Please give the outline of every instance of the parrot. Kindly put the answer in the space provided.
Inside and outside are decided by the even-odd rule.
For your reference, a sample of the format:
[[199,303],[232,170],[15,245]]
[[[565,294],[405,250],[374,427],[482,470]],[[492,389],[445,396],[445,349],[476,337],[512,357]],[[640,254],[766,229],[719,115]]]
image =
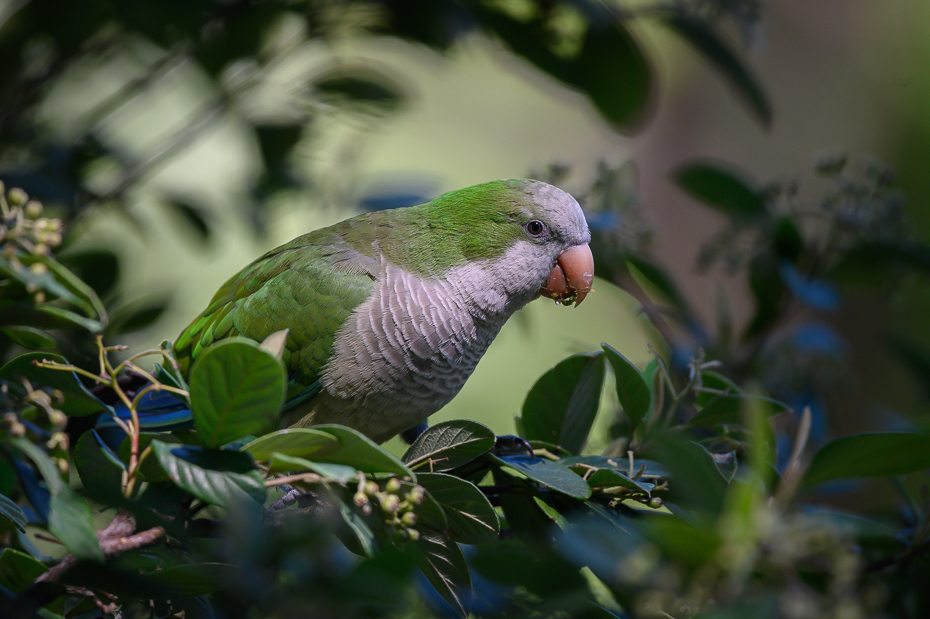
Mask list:
[[[365,213],[303,235],[262,255],[222,285],[207,306],[173,342],[173,355],[183,376],[212,343],[238,336],[260,341],[274,333],[287,330],[282,359],[288,374],[288,393],[279,427],[301,427],[334,423],[354,428],[378,444],[418,426],[457,395],[507,320],[518,310],[542,295],[565,305],[581,303],[592,288],[594,272],[589,230],[581,207],[569,193],[549,184],[527,178],[491,181],[446,193],[422,205]],[[139,411],[145,427],[145,416],[171,413],[173,422],[191,413],[162,393]]]

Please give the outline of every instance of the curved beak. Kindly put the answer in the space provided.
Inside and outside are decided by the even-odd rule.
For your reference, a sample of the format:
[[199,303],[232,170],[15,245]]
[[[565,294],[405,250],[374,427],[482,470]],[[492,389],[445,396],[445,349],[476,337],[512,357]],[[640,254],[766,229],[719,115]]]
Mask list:
[[594,262],[592,253],[588,245],[584,244],[571,247],[565,250],[558,256],[557,261],[550,274],[546,285],[541,288],[541,294],[562,304],[567,305],[572,303],[576,306],[580,304],[592,288],[594,273]]

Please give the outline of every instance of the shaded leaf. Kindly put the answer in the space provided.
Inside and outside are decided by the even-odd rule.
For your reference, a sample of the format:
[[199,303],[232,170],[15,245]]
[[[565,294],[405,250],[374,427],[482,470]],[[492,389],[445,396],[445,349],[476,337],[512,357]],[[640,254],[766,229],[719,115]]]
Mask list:
[[332,434],[313,428],[288,428],[265,435],[254,440],[241,447],[240,451],[248,452],[257,460],[267,460],[273,453],[277,453],[295,457],[312,458],[320,454],[338,449],[340,445],[339,439]]
[[761,396],[739,395],[718,395],[712,399],[693,417],[688,422],[689,426],[709,426],[719,424],[737,424],[742,423],[742,410],[744,405],[751,401],[766,405],[766,414],[773,415],[788,410],[788,406],[776,400]]
[[37,367],[33,362],[46,360],[68,365],[68,360],[61,356],[49,353],[35,352],[16,357],[0,368],[0,377],[10,382],[10,390],[22,395],[26,392],[17,378],[21,377],[29,381],[35,389],[41,386],[61,391],[65,399],[62,403],[53,402],[54,406],[71,416],[81,416],[96,413],[106,409],[105,405],[90,392],[78,379],[74,372]]
[[465,480],[450,475],[420,472],[417,480],[442,507],[448,522],[447,534],[455,541],[467,544],[477,544],[490,542],[496,540],[500,531],[500,524],[495,510],[486,497],[476,486]]
[[417,479],[415,474],[399,459],[384,448],[362,434],[355,430],[344,426],[324,424],[312,427],[313,429],[327,433],[335,437],[339,442],[339,447],[334,450],[315,455],[313,460],[352,466],[363,472],[370,473],[381,472],[392,473]]
[[177,198],[166,201],[165,203],[169,210],[185,223],[190,230],[193,231],[201,242],[206,242],[210,240],[211,232],[206,210],[198,206],[187,200]]
[[69,486],[63,485],[57,491],[52,493],[48,523],[49,531],[68,548],[68,550],[79,558],[90,559],[103,562],[103,555],[95,531],[91,509],[84,498],[75,493]]
[[[144,480],[150,482],[160,482],[170,479],[162,468],[154,454],[150,454],[140,465],[139,472]],[[181,439],[174,435],[170,434],[151,432],[142,432],[139,436],[139,443],[138,447],[140,455],[149,447],[154,440],[174,445],[182,444]],[[131,458],[131,439],[127,436],[121,443],[119,449],[119,458],[123,466],[127,466]]]
[[664,433],[653,438],[645,455],[649,458],[660,462],[669,469],[670,485],[668,501],[678,502],[685,507],[707,515],[716,515],[721,511],[727,485],[717,468],[711,455],[701,446],[675,433]]
[[56,344],[54,339],[44,332],[38,329],[31,327],[24,326],[20,327],[11,327],[2,329],[3,333],[19,346],[30,350],[54,348]]
[[14,593],[21,593],[32,584],[34,580],[48,569],[46,565],[29,555],[11,548],[5,548],[0,556],[0,585]]
[[416,542],[406,545],[410,549],[418,566],[439,594],[463,617],[467,615],[465,605],[471,597],[472,585],[470,573],[464,556],[457,544],[439,533],[424,531]]
[[732,217],[742,218],[763,216],[767,213],[762,196],[750,185],[749,181],[743,180],[738,172],[725,169],[725,163],[694,161],[677,168],[673,173],[673,178],[677,185],[694,198]]
[[930,434],[902,432],[891,432],[887,433],[868,433],[842,437],[827,444],[816,453],[807,469],[802,482],[802,487],[808,488],[833,479],[860,477],[879,477],[906,474],[930,467]]
[[623,487],[637,491],[644,492],[647,496],[650,495],[653,485],[637,481],[632,479],[625,474],[616,470],[608,469],[599,469],[589,476],[586,480],[593,490],[593,488]]
[[577,354],[566,358],[544,374],[532,387],[524,402],[522,412],[522,424],[525,438],[555,443],[572,453],[578,454],[586,442],[598,409],[605,370],[601,352]]
[[428,428],[420,435],[403,456],[403,461],[413,470],[421,469],[432,472],[441,472],[450,470],[466,464],[494,447],[496,440],[494,433],[487,427],[477,422],[466,420],[451,420],[442,422]]
[[[545,43],[548,39],[545,24],[538,22],[521,23],[495,10],[475,5],[472,10],[484,28],[493,32],[516,54],[523,57],[558,80],[585,93],[601,114],[620,131],[636,129],[648,113],[652,89],[652,72],[646,58],[635,39],[623,23],[605,12],[598,12],[588,20],[586,32],[578,50],[570,58],[555,54]],[[589,6],[589,12],[598,11],[595,7]]]
[[637,367],[625,357],[609,345],[601,343],[604,353],[614,372],[618,399],[621,406],[632,428],[636,427],[650,412],[652,405],[652,395],[648,384]]
[[25,527],[27,523],[27,519],[25,514],[19,506],[11,499],[5,495],[0,494],[0,515],[14,525],[21,531],[25,533]]
[[319,463],[313,462],[304,458],[273,453],[269,461],[269,472],[287,472],[308,471],[316,473],[325,478],[344,484],[357,478],[357,468],[341,464]]
[[79,474],[82,484],[89,495],[99,500],[110,500],[120,496],[120,492],[123,472],[127,469],[122,462],[101,440],[96,431],[92,430],[83,434],[79,439],[74,449],[73,460]]
[[712,23],[675,11],[660,19],[680,36],[689,43],[707,60],[716,67],[737,91],[763,126],[770,127],[772,120],[772,112],[771,105],[759,82],[738,56],[725,41],[722,35]]
[[544,459],[520,455],[499,457],[491,455],[487,456],[494,462],[517,472],[538,483],[551,489],[577,499],[588,499],[591,495],[591,489],[584,479],[562,464]]
[[286,393],[286,377],[283,362],[259,348],[258,344],[246,339],[233,339],[219,342],[206,350],[193,366],[189,379],[191,407],[194,423],[205,445],[209,447],[220,446],[242,436],[262,434],[274,427]]
[[140,584],[148,590],[164,590],[164,599],[193,597],[208,594],[222,589],[225,583],[229,582],[232,575],[232,566],[220,563],[200,563],[170,566],[163,569],[155,570],[139,575]]
[[260,503],[264,503],[265,491],[261,475],[255,467],[252,457],[245,453],[214,449],[207,449],[189,446],[174,446],[155,440],[151,443],[155,456],[163,469],[173,482],[188,492],[208,503],[223,506],[230,506],[240,502],[251,500]]
[[167,308],[169,301],[165,297],[152,300],[144,300],[124,305],[114,312],[106,329],[106,336],[110,336],[137,332],[154,324],[163,314]]

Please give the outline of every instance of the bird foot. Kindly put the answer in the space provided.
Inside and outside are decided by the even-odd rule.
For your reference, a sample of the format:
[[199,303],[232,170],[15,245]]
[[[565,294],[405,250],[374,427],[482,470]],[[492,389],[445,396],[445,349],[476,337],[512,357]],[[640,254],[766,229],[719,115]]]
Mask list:
[[535,456],[532,446],[523,438],[513,435],[502,435],[496,437],[495,445],[492,449],[492,453],[497,456],[522,455],[528,455],[533,459]]
[[287,491],[284,495],[275,501],[268,507],[266,511],[278,511],[295,504],[299,507],[306,507],[308,503],[313,502],[313,497],[303,490],[299,488],[290,487],[285,485],[280,488]]

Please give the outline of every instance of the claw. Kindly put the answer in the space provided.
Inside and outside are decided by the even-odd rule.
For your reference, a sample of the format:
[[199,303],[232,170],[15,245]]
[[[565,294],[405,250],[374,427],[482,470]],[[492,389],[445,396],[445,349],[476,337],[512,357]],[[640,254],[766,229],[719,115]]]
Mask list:
[[492,449],[492,453],[497,456],[516,455],[528,455],[532,458],[536,458],[532,446],[523,438],[513,435],[503,435],[496,437],[495,445]]

